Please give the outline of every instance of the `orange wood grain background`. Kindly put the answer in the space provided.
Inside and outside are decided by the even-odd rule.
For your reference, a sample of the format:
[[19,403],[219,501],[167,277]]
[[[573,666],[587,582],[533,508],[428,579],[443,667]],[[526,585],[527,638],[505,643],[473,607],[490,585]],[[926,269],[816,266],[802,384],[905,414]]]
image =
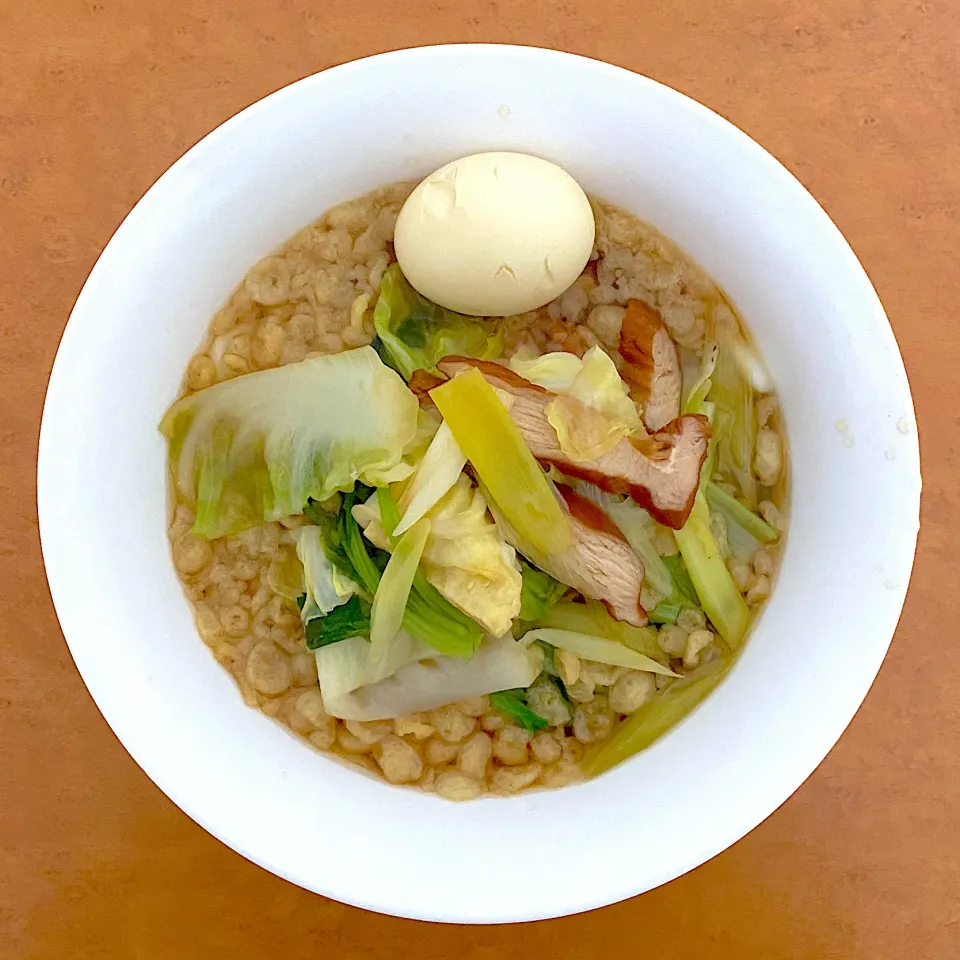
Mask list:
[[[960,256],[960,7],[954,0],[204,0],[0,0],[0,760],[0,958],[108,958],[395,958],[485,960],[634,957],[770,960],[805,958],[960,958],[960,646],[958,441]],[[919,560],[900,629],[875,687],[846,735],[813,777],[767,822],[716,860],[654,893],[587,915],[519,927],[451,928],[380,917],[315,897],[249,864],[202,831],[158,791],[115,741],[73,668],[49,601],[38,544],[34,484],[36,440],[46,378],[70,307],[100,250],[129,208],[170,163],[222,120],[275,88],[337,62],[396,47],[443,41],[508,41],[558,47],[613,61],[670,84],[732,119],[787,164],[835,218],[875,281],[905,354],[921,422],[925,491]],[[504,883],[554,882],[503,850]],[[811,609],[810,630],[830,630]]]

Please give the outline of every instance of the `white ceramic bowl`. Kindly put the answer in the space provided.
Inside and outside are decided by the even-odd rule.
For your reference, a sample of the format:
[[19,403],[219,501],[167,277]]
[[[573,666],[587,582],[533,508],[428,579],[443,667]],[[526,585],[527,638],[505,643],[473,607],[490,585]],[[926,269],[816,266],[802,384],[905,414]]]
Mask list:
[[[43,550],[56,609],[75,661],[96,702],[126,748],[160,788],[203,827],[256,863],[313,891],[377,911],[443,921],[494,922],[536,919],[582,911],[644,892],[700,864],[742,837],[787,798],[827,754],[864,698],[892,638],[908,583],[918,526],[919,460],[911,396],[894,337],[870,282],[838,230],[793,177],[747,136],[696,102],[647,79],[605,64],[550,51],[499,46],[454,46],[401,51],[341,66],[285,87],[215,130],[163,175],[125,220],[94,268],[70,318],[51,377],[41,433],[38,492]],[[328,207],[386,182],[423,175],[453,157],[492,148],[534,152],[562,164],[589,190],[651,221],[694,256],[730,294],[757,337],[779,390],[793,454],[792,527],[777,589],[733,674],[694,714],[650,749],[599,779],[575,788],[455,805],[415,791],[390,787],[329,761],[241,702],[237,688],[199,640],[169,557],[165,531],[165,446],[155,428],[211,315],[251,265]]]

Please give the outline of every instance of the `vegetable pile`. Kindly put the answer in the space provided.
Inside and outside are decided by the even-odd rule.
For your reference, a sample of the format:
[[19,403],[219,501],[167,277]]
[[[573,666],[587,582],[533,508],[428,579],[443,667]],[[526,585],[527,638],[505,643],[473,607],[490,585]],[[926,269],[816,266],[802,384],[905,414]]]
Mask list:
[[533,732],[570,723],[576,663],[646,674],[646,695],[624,708],[613,732],[592,746],[582,764],[586,775],[596,775],[647,746],[690,712],[728,674],[755,614],[735,576],[737,566],[781,535],[760,510],[772,493],[754,465],[766,383],[758,359],[729,311],[718,310],[707,348],[691,357],[673,343],[655,310],[638,302],[627,308],[619,350],[594,345],[583,352],[504,358],[503,322],[455,314],[417,294],[394,264],[386,270],[374,309],[375,345],[250,373],[185,396],[171,407],[159,427],[168,441],[171,476],[180,496],[195,506],[194,534],[210,540],[281,519],[298,558],[289,574],[308,649],[314,652],[325,711],[348,721],[395,718],[485,694],[509,722]]

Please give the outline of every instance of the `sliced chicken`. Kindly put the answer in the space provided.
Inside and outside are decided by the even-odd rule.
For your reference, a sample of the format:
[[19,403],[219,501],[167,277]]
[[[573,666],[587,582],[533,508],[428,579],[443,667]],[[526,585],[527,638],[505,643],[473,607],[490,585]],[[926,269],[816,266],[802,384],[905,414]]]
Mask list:
[[658,312],[640,300],[631,300],[626,308],[619,334],[619,351],[624,362],[620,370],[622,377],[629,384],[631,397],[644,408],[643,420],[650,431],[658,431],[679,416],[682,385],[682,373],[676,347]]
[[460,357],[446,357],[437,365],[443,374],[451,377],[470,366],[477,367],[491,386],[511,396],[510,415],[533,454],[544,465],[553,465],[564,474],[585,480],[609,492],[628,495],[647,510],[661,523],[674,529],[682,527],[691,511],[699,483],[700,470],[706,457],[710,430],[709,421],[701,415],[685,415],[669,423],[661,430],[647,437],[622,439],[610,452],[592,460],[580,462],[573,461],[561,450],[555,430],[547,420],[545,410],[556,394],[530,382],[499,364]]
[[573,587],[585,596],[602,602],[614,618],[636,626],[644,626],[647,622],[646,613],[640,603],[640,594],[644,573],[643,565],[618,528],[602,509],[567,486],[556,483],[556,488],[569,516],[572,537],[570,545],[562,551],[546,555],[530,555],[529,545],[522,543],[508,522],[499,514],[489,497],[488,503],[506,541],[525,554],[530,561],[559,581]]
[[432,401],[429,397],[429,391],[445,382],[445,378],[439,377],[423,369],[418,369],[413,372],[408,384],[409,389],[416,395],[422,407],[432,405]]

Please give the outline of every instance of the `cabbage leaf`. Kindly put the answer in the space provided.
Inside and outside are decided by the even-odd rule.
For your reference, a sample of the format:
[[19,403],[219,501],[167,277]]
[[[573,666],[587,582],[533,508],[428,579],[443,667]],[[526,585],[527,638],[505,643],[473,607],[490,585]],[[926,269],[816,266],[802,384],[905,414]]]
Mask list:
[[[428,584],[456,608],[492,635],[501,636],[509,630],[513,619],[520,612],[522,580],[514,549],[505,542],[498,527],[488,515],[485,499],[462,473],[454,485],[427,513],[425,519],[430,520],[430,531],[420,562],[420,569]],[[383,550],[394,549],[382,525],[380,499],[375,497],[354,508],[354,515],[370,541]]]
[[436,363],[449,354],[488,360],[499,356],[503,349],[502,325],[500,321],[484,320],[459,314],[439,306],[420,295],[407,281],[397,264],[392,264],[384,273],[377,303],[374,310],[374,321],[384,359],[408,381],[417,368],[436,373]]
[[613,361],[599,346],[592,346],[581,359],[571,354],[557,353],[529,361],[511,360],[511,369],[535,383],[559,394],[546,408],[547,421],[555,428],[561,449],[574,461],[591,460],[611,451],[621,439],[643,429],[639,414]]
[[367,347],[240,376],[180,399],[165,414],[159,428],[169,442],[170,463],[175,482],[185,499],[196,502],[195,534],[211,539],[264,522],[302,513],[309,498],[324,500],[337,491],[350,490],[357,479],[375,485],[404,479],[414,468],[401,460],[417,432],[418,402],[401,379],[380,360],[375,351]]
[[[472,656],[483,635],[483,628],[447,600],[429,583],[421,570],[416,569],[403,616],[404,629],[429,644],[439,653],[460,657]],[[358,504],[356,493],[345,495],[340,516],[341,539],[345,553],[358,573],[358,579],[370,596],[375,596],[381,580],[381,568],[368,553],[360,527],[376,524],[369,538],[377,548],[376,557],[386,559],[383,568],[387,565],[393,544],[383,528],[380,519],[380,502],[387,504],[391,514],[389,522],[391,529],[395,522],[396,507],[389,488],[380,488],[364,503]]]
[[336,568],[329,558],[324,540],[324,530],[318,526],[310,525],[296,528],[291,532],[297,543],[297,555],[302,563],[305,599],[301,611],[301,618],[304,624],[313,619],[327,614],[361,591],[356,582]]
[[458,479],[466,463],[466,458],[446,423],[441,423],[417,468],[416,472],[405,488],[397,504],[401,515],[394,532],[398,535],[403,533],[425,515]]
[[435,655],[436,651],[420,642],[402,630],[393,639],[383,660],[375,661],[371,654],[371,645],[361,638],[349,639],[316,651],[319,683],[327,712],[342,719],[364,720],[387,719],[436,708],[455,701],[505,690],[528,687],[540,673],[542,656],[538,647],[519,644],[510,637],[486,637],[470,660]]

